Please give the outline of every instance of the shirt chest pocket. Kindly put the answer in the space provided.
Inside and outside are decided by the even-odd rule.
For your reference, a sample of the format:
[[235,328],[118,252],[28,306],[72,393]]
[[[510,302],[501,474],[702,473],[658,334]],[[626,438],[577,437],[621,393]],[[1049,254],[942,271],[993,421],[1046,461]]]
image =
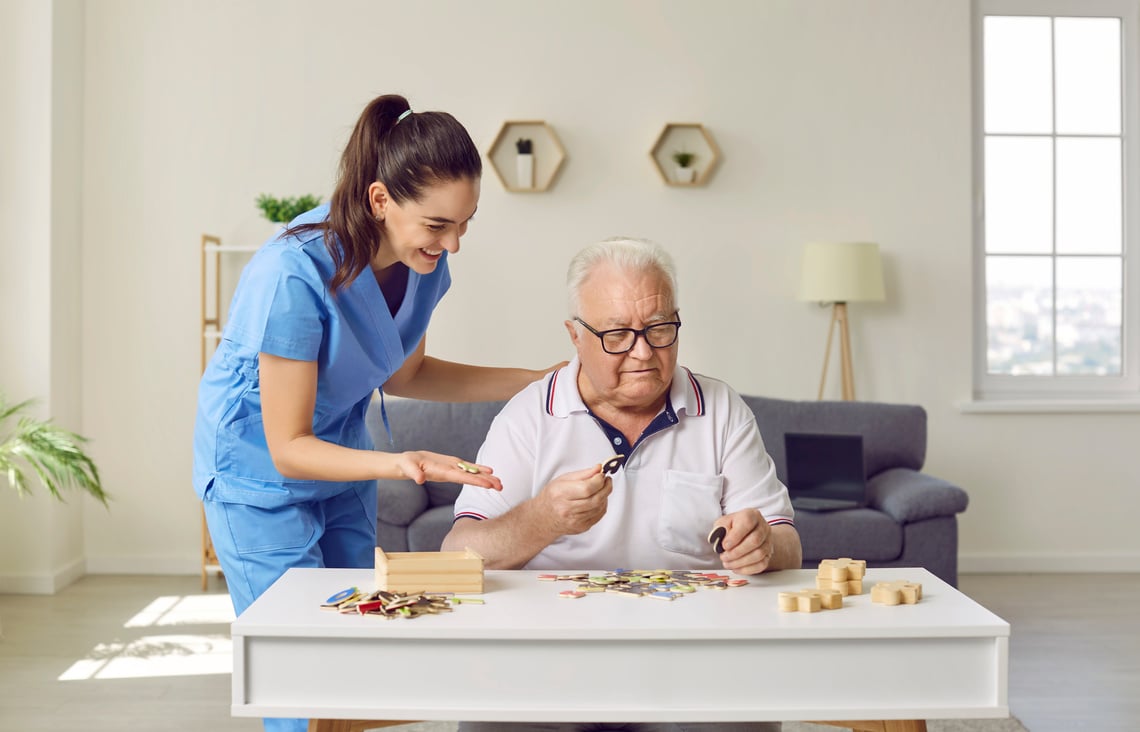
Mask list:
[[723,487],[723,475],[696,473],[669,470],[665,472],[659,509],[657,531],[659,544],[667,550],[693,556],[702,556],[710,552],[707,536],[713,524],[722,514],[721,498]]

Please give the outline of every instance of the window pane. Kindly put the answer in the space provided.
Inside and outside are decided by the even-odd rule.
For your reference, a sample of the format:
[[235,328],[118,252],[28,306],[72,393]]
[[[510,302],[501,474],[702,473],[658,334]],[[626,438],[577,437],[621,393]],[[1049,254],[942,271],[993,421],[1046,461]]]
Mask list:
[[1095,253],[1118,254],[1122,252],[1122,150],[1119,138],[1057,138],[1057,253]]
[[986,133],[1049,133],[1053,131],[1052,116],[1052,31],[1050,18],[989,16],[984,18],[983,37],[984,128]]
[[1057,132],[1063,134],[1121,134],[1121,75],[1120,20],[1116,18],[1056,18],[1055,24],[1056,74],[1056,118]]
[[1058,257],[1057,262],[1057,373],[1064,374],[1120,375],[1122,363],[1122,260],[1116,257]]
[[1052,137],[990,137],[985,140],[985,240],[987,253],[1051,253],[1053,248],[1053,157]]
[[986,258],[987,369],[990,374],[1052,375],[1052,259],[1048,257],[1012,257],[990,256]]

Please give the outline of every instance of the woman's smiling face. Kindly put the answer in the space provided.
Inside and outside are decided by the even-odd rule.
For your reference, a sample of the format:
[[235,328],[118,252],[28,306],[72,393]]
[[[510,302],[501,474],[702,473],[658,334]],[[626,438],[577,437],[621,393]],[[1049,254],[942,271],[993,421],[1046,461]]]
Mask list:
[[460,247],[460,240],[477,208],[480,191],[480,181],[476,178],[462,178],[455,180],[442,182],[426,187],[420,201],[408,200],[398,204],[391,199],[382,183],[373,183],[369,190],[374,217],[381,219],[384,232],[382,243],[372,263],[373,269],[382,270],[400,261],[420,275],[430,274],[435,268],[443,252],[457,253]]

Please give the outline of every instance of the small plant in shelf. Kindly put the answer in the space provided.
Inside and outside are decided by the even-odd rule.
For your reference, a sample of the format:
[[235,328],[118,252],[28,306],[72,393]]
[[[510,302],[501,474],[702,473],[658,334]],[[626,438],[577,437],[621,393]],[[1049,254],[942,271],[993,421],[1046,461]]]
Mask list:
[[321,204],[321,198],[308,194],[297,197],[275,197],[268,194],[260,194],[256,200],[256,204],[266,219],[273,223],[288,224],[295,217]]
[[679,150],[673,152],[672,157],[673,161],[681,168],[689,168],[695,160],[696,156],[695,154],[687,151]]
[[672,153],[671,157],[673,161],[677,165],[676,172],[677,182],[690,183],[694,181],[696,170],[692,167],[696,157],[695,153],[683,150],[677,150]]
[[518,154],[516,159],[517,171],[516,169],[517,185],[520,188],[533,188],[534,184],[534,168],[533,141],[528,138],[520,138],[516,140],[515,146]]

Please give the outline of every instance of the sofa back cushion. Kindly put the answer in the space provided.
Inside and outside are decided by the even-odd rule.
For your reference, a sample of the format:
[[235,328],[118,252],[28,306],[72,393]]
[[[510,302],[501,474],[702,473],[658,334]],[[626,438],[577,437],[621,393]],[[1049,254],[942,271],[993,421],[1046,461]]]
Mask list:
[[742,395],[744,400],[754,413],[767,450],[774,460],[779,478],[786,484],[787,476],[783,434],[790,432],[802,432],[863,435],[866,477],[871,477],[887,469],[902,467],[920,471],[924,463],[926,442],[926,412],[921,406],[868,402],[842,401],[794,401]]
[[[366,423],[376,447],[382,451],[399,452],[410,450],[423,450],[455,456],[473,462],[494,418],[507,402],[503,401],[457,404],[385,397],[384,405],[391,431],[391,443],[383,422],[379,398],[374,400],[367,412]],[[461,489],[459,484],[428,481],[424,485],[431,507],[454,503]],[[381,495],[386,481],[380,480]]]

